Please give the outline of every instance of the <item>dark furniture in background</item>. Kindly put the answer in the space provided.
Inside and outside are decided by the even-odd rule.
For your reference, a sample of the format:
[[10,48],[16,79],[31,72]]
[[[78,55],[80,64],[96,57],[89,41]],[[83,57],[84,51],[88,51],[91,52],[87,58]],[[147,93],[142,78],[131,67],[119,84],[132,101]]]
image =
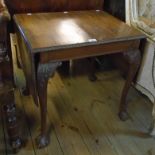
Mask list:
[[120,1],[114,0],[104,0],[104,7],[103,5],[104,10],[108,12],[114,16],[122,20],[123,21],[125,21],[125,0],[118,0]]
[[[2,111],[3,116],[6,121],[6,125],[8,133],[10,139],[10,143],[13,149],[16,150],[20,148],[21,146],[21,140],[19,136],[18,125],[17,123],[16,110],[14,95],[14,91],[12,77],[11,66],[11,59],[9,51],[8,53],[9,47],[8,40],[7,35],[8,37],[7,30],[7,26],[8,22],[10,19],[7,9],[4,5],[0,3],[0,100]],[[7,75],[5,74],[4,76],[4,73],[7,73]],[[5,71],[5,70],[9,70],[10,71]]]

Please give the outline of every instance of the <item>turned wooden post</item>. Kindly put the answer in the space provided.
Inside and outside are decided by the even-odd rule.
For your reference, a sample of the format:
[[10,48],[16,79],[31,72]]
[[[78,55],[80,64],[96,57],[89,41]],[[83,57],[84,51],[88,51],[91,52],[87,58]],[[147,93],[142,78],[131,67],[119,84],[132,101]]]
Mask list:
[[20,135],[19,132],[19,127],[17,121],[16,108],[14,100],[15,100],[14,97],[14,89],[11,88],[11,89],[7,91],[9,92],[5,92],[5,94],[3,94],[4,100],[4,112],[5,116],[6,124],[7,129],[9,138],[10,139],[10,143],[14,151],[16,151],[21,147],[22,143],[22,141],[19,135]]

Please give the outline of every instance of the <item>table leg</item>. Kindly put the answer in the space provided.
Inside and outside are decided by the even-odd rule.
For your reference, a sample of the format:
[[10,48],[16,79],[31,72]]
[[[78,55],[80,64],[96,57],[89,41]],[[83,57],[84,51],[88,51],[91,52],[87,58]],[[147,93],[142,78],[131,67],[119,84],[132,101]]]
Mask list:
[[61,63],[59,62],[50,62],[52,63],[40,64],[38,65],[37,74],[37,82],[38,94],[40,106],[41,120],[41,134],[37,137],[36,142],[38,147],[41,148],[47,146],[49,143],[49,137],[47,135],[47,124],[46,120],[47,116],[47,86],[49,78],[54,75],[54,73],[58,66],[60,66]]
[[5,99],[4,103],[5,101],[4,109],[5,113],[6,125],[8,132],[8,133],[10,140],[11,145],[14,151],[16,151],[21,147],[22,143],[21,139],[19,135],[19,131],[18,126],[16,112],[16,107],[14,101],[15,100],[14,97],[14,91],[12,90],[5,94]]
[[134,79],[140,65],[141,59],[141,55],[140,50],[136,49],[138,50],[135,50],[127,52],[124,53],[124,57],[127,62],[128,62],[129,66],[128,73],[127,72],[127,77],[122,93],[120,105],[120,110],[119,115],[120,119],[124,121],[128,119],[128,115],[127,110],[128,104],[126,100],[127,96],[128,93],[132,83],[133,79]]

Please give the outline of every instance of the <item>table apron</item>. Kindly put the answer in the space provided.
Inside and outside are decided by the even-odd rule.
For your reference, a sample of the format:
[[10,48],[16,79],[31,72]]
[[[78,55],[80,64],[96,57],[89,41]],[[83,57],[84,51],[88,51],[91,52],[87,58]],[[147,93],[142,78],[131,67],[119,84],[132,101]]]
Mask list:
[[40,59],[40,63],[47,63],[53,61],[65,61],[71,59],[77,59],[89,57],[95,56],[106,55],[116,53],[125,52],[130,50],[139,49],[140,41],[140,39],[137,40],[127,41],[116,42],[103,44],[97,45],[86,46],[82,47],[70,48],[58,50],[54,51],[42,52],[39,53]]

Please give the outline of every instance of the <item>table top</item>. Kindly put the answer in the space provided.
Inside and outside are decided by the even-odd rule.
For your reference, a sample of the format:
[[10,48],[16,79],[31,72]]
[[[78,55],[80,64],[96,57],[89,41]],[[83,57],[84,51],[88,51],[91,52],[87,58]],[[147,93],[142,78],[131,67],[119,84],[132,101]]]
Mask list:
[[106,44],[107,43],[122,41],[133,40],[145,38],[145,36],[140,32],[114,17],[103,11],[95,10],[90,11],[82,11],[64,12],[44,13],[40,13],[30,14],[32,13],[24,14],[16,14],[14,17],[15,22],[21,34],[23,35],[24,39],[28,44],[31,49],[31,51],[35,53],[38,52],[50,51],[55,50],[67,48],[80,47],[92,45]]

